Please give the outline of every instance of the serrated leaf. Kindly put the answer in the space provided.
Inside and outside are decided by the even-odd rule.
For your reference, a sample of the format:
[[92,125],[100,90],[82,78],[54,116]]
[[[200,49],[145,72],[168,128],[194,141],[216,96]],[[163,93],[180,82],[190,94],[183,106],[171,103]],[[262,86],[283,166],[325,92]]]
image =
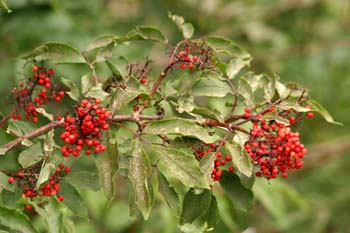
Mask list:
[[216,52],[225,54],[237,57],[239,57],[242,59],[244,59],[250,57],[250,55],[239,47],[236,43],[229,39],[224,37],[216,36],[210,36],[206,38],[206,41],[211,48]]
[[242,185],[238,176],[234,173],[230,173],[226,171],[224,171],[220,179],[220,184],[229,198],[235,208],[236,209],[240,210],[245,211],[249,210],[252,206],[253,202],[253,192]]
[[106,64],[107,64],[109,68],[116,77],[120,77],[118,76],[124,77],[128,75],[128,71],[127,69],[129,62],[126,58],[121,56],[116,59],[113,59],[113,61],[107,60],[106,59]]
[[96,84],[97,85],[91,87],[88,92],[84,94],[87,97],[98,98],[102,101],[106,99],[109,95],[109,93],[108,93],[103,90],[102,89],[102,83],[100,83]]
[[29,220],[24,214],[17,210],[7,208],[3,207],[0,207],[0,224],[16,231],[19,231],[25,233],[37,233],[37,232],[31,224]]
[[324,119],[328,122],[333,124],[342,125],[344,124],[337,122],[336,122],[327,110],[320,104],[316,101],[312,99],[308,99],[310,100],[307,100],[307,105],[308,103],[311,107],[311,110],[314,111],[316,111],[321,114]]
[[202,171],[204,175],[207,179],[210,184],[212,181],[211,174],[214,167],[214,161],[216,157],[216,153],[210,153],[208,154],[207,154],[201,159],[199,163],[201,171]]
[[150,176],[150,170],[151,168],[149,159],[147,155],[141,146],[138,140],[133,143],[130,161],[129,170],[128,176],[132,183],[135,195],[135,202],[138,208],[141,212],[144,219],[147,220],[149,216],[152,206],[152,199],[150,189],[151,184],[149,180]]
[[34,58],[38,60],[51,60],[55,62],[56,63],[86,63],[85,59],[79,51],[79,50],[71,46],[71,45],[59,42],[50,42],[36,48],[32,51],[22,56],[21,58],[26,59],[34,59]]
[[64,83],[69,89],[70,87],[70,91],[68,92],[66,92],[72,99],[78,101],[80,94],[80,92],[76,84],[72,81],[68,79],[62,78],[61,79],[62,83]]
[[167,170],[172,177],[177,179],[181,181],[185,185],[191,187],[205,188],[209,188],[209,184],[208,181],[200,169],[198,162],[195,158],[193,154],[189,154],[182,151],[177,150],[169,148],[165,148],[157,146],[153,148],[159,156],[160,160]]
[[5,189],[13,192],[14,192],[15,188],[14,190],[14,184],[9,184],[8,179],[9,177],[5,174],[2,172],[0,172],[0,194],[4,188]]
[[100,181],[98,175],[95,173],[84,171],[80,171],[76,172],[72,172],[68,175],[64,177],[64,180],[69,183],[77,187],[82,188],[88,188],[93,190],[96,191],[100,190]]
[[8,1],[6,0],[0,0],[0,8],[1,8],[7,11],[7,13],[11,13],[12,11],[8,6],[6,2]]
[[192,94],[195,96],[199,96],[220,97],[225,97],[229,92],[230,94],[231,90],[229,86],[224,82],[217,79],[211,78],[210,77],[206,78],[204,77],[195,82],[195,83],[192,87]]
[[[117,143],[113,143],[109,142],[108,147],[108,153],[105,153],[94,157],[95,163],[98,170],[99,174],[100,185],[105,195],[110,202],[113,200],[115,191],[114,188],[114,177],[117,172],[119,168],[118,159],[118,148]],[[108,137],[111,137],[112,131],[110,131]]]
[[226,71],[226,73],[229,79],[231,79],[235,78],[238,73],[243,67],[248,66],[250,65],[250,61],[253,59],[249,57],[243,58],[243,59],[239,57],[240,58],[235,58],[231,59],[227,66]]
[[267,102],[271,102],[271,101],[274,96],[275,90],[275,83],[274,79],[266,75],[264,75],[259,79],[261,80],[260,83],[261,88],[264,90],[264,97]]
[[92,50],[97,49],[104,47],[108,45],[112,42],[117,38],[117,36],[110,34],[112,35],[103,35],[95,39],[89,44],[88,49],[88,50]]
[[114,41],[109,44],[99,49],[99,50],[96,55],[94,62],[103,62],[107,60],[109,58],[113,56],[113,51],[115,47],[116,43]]
[[88,219],[88,212],[86,204],[83,199],[82,197],[75,187],[70,184],[66,182],[61,182],[60,187],[60,195],[64,195],[64,199],[63,204],[65,205],[78,216],[79,216],[85,219]]
[[40,206],[38,204],[34,203],[34,207],[36,211],[45,221],[48,231],[48,232],[53,233],[63,233],[64,231],[64,227],[63,216],[62,207],[55,198],[49,198],[47,202],[41,203]]
[[183,225],[186,223],[192,223],[195,219],[199,218],[205,214],[207,214],[206,213],[210,206],[211,200],[212,195],[210,190],[204,190],[203,189],[201,193],[196,193],[194,189],[190,189],[186,194],[183,201],[182,211],[181,215],[180,224]]
[[157,27],[147,26],[137,26],[136,29],[128,33],[126,37],[127,37],[127,40],[150,40],[162,43],[167,43],[167,41],[165,37]]
[[55,121],[54,120],[53,114],[47,113],[45,109],[43,108],[36,108],[36,111],[51,121]]
[[51,172],[53,169],[53,165],[48,163],[46,163],[42,169],[41,169],[38,180],[36,184],[36,186],[37,190],[40,186],[42,184],[48,180]]
[[161,120],[152,122],[145,128],[144,133],[149,134],[179,134],[181,135],[194,137],[199,139],[206,143],[212,143],[218,140],[219,139],[217,135],[211,136],[207,133],[206,129],[188,120],[183,119],[179,118],[173,118],[171,119]]
[[168,12],[168,16],[176,25],[180,31],[181,33],[182,31],[183,36],[185,39],[189,39],[193,36],[194,32],[194,28],[191,23],[186,23],[183,17],[176,15],[170,13],[172,12]]
[[82,75],[81,81],[81,85],[82,93],[85,94],[86,94],[93,85],[93,79],[91,74],[87,74],[83,76]]
[[23,168],[29,167],[30,166],[40,161],[44,156],[42,148],[40,142],[37,142],[27,149],[23,151],[19,154],[18,161]]
[[173,187],[172,188],[169,182],[168,182],[166,178],[162,173],[158,171],[158,178],[159,184],[158,189],[159,187],[159,192],[172,211],[177,214],[179,210],[179,203],[180,203],[178,194],[176,192]]
[[254,99],[252,87],[250,85],[247,79],[243,77],[241,77],[239,81],[238,91],[244,98],[246,102],[247,106],[253,107],[254,105]]
[[131,87],[133,88],[130,88],[126,91],[122,89],[117,89],[112,95],[110,106],[111,109],[113,113],[118,113],[119,110],[126,106],[132,101],[140,94],[142,93],[141,90]]
[[18,122],[14,120],[10,119],[8,122],[8,126],[6,131],[7,133],[15,135],[15,136],[19,136],[23,135],[23,133],[21,127],[17,124]]
[[232,161],[235,166],[236,167],[237,167],[240,172],[249,177],[250,176],[252,175],[253,168],[249,157],[245,150],[238,144],[234,142],[228,141],[227,141],[225,145],[226,149],[229,151],[232,158]]

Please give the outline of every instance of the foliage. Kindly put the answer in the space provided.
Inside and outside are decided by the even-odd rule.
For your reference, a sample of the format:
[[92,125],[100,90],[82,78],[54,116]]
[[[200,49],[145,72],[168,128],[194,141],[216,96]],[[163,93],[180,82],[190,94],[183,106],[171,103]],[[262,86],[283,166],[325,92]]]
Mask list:
[[[152,65],[146,60],[132,58],[129,62],[118,56],[118,48],[131,49],[134,44],[154,42],[164,44],[168,41],[158,29],[151,27],[138,27],[122,37],[114,35],[97,39],[84,51],[63,43],[48,43],[23,57],[30,60],[35,57],[36,63],[40,66],[40,59],[48,59],[57,64],[70,63],[79,63],[87,68],[80,74],[81,84],[66,77],[62,81],[65,85],[65,91],[76,103],[83,98],[100,98],[102,102],[116,117],[108,136],[103,143],[113,150],[95,156],[96,166],[90,162],[91,158],[83,158],[88,167],[79,172],[90,178],[80,183],[73,183],[69,178],[73,173],[63,177],[64,183],[62,190],[74,190],[65,195],[65,200],[59,206],[73,211],[61,218],[68,227],[73,212],[86,219],[83,213],[75,211],[85,206],[73,207],[69,200],[71,194],[74,200],[80,200],[81,188],[87,188],[98,179],[101,187],[93,187],[106,191],[107,203],[111,202],[115,192],[112,187],[122,179],[129,178],[132,185],[130,210],[133,216],[147,218],[159,192],[166,199],[168,205],[175,210],[175,215],[182,216],[180,222],[182,231],[199,231],[213,227],[212,217],[205,213],[210,209],[210,213],[217,213],[216,206],[223,206],[225,202],[217,203],[213,194],[204,204],[206,209],[198,214],[193,210],[194,217],[188,221],[185,200],[191,197],[195,201],[208,193],[207,189],[213,182],[210,178],[201,180],[214,168],[215,153],[208,152],[201,161],[190,147],[200,148],[204,144],[216,143],[215,151],[231,154],[236,174],[229,179],[225,171],[219,181],[232,201],[234,208],[243,209],[234,202],[248,197],[248,207],[252,202],[250,195],[238,196],[230,190],[234,187],[248,191],[252,188],[251,163],[244,163],[250,160],[244,149],[245,140],[244,133],[251,128],[249,121],[240,128],[233,128],[228,137],[221,124],[231,117],[232,122],[245,121],[244,106],[248,106],[253,112],[253,116],[245,117],[251,120],[260,112],[269,108],[271,104],[276,105],[276,113],[291,109],[302,114],[295,117],[306,115],[305,102],[295,100],[302,96],[313,106],[312,110],[319,111],[329,122],[335,122],[324,109],[308,97],[304,89],[293,85],[283,85],[278,78],[254,74],[249,71],[250,56],[229,39],[218,37],[210,37],[190,40],[179,46],[177,52],[186,51],[186,46],[196,49],[197,43],[208,44],[208,51],[213,51],[212,59],[204,69],[198,69],[200,64],[191,69],[188,62],[185,67],[178,64],[165,71],[166,75],[155,76],[157,72],[147,72]],[[52,174],[61,162],[67,165],[76,164],[83,155],[76,161],[71,157],[61,160],[57,144],[41,136],[30,140],[29,144],[33,142],[38,145],[45,140],[43,144],[53,144],[55,149],[42,168],[41,174],[44,168]],[[279,114],[264,114],[264,119],[289,125],[289,116],[284,118]],[[40,208],[49,209],[51,204],[49,200],[46,207],[33,205],[39,215]],[[14,128],[23,128],[11,120],[11,133]],[[154,87],[159,77],[162,81],[159,89]],[[220,145],[219,138],[225,138],[226,145]],[[141,75],[138,66],[147,70],[145,74]],[[288,90],[293,90],[296,98],[292,99]],[[53,67],[52,63],[45,61],[45,67]],[[59,138],[54,138],[58,145],[63,145]],[[96,77],[103,82],[103,84],[96,83]],[[199,199],[197,207],[203,207]],[[99,177],[90,171],[99,172]],[[137,124],[124,123],[126,120]],[[126,66],[135,62],[136,66]],[[237,97],[237,105],[232,101]],[[219,187],[215,183],[214,192]],[[138,72],[125,72],[133,69]],[[169,145],[165,149],[161,144]],[[86,69],[91,69],[86,76]],[[130,143],[130,138],[137,138]],[[176,48],[170,45],[171,51]],[[117,162],[109,162],[117,158]],[[140,121],[135,120],[141,115]],[[184,72],[181,68],[189,69]],[[32,163],[38,162],[33,158]],[[147,81],[142,81],[145,76]],[[275,104],[281,99],[281,103]],[[180,57],[180,53],[175,54]]]

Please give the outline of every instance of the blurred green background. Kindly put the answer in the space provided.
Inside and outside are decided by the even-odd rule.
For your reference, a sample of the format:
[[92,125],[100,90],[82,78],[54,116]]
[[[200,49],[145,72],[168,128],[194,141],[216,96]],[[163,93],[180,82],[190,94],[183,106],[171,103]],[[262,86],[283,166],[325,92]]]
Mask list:
[[[350,182],[349,178],[350,156],[350,19],[350,2],[346,0],[241,0],[234,1],[222,0],[143,0],[9,0],[8,3],[13,13],[0,12],[0,86],[1,100],[0,106],[4,113],[10,110],[10,90],[21,75],[23,64],[16,57],[48,41],[63,41],[82,49],[86,47],[91,40],[99,35],[112,33],[122,35],[138,25],[153,25],[159,27],[173,43],[181,37],[168,17],[168,11],[185,17],[196,28],[195,35],[198,37],[206,35],[222,35],[232,39],[254,56],[252,67],[254,71],[280,75],[283,82],[295,81],[311,89],[311,95],[328,109],[337,121],[342,122],[344,126],[329,125],[318,116],[311,121],[304,122],[301,129],[302,137],[309,150],[305,168],[291,175],[287,181],[273,180],[270,185],[264,180],[259,180],[254,188],[256,199],[254,208],[248,213],[234,211],[227,200],[221,197],[220,204],[221,220],[214,232],[243,232],[247,233],[262,232],[350,232]],[[119,190],[117,198],[108,209],[103,194],[85,190],[81,190],[86,198],[89,207],[90,223],[77,218],[76,225],[78,233],[101,232],[179,232],[176,218],[161,200],[157,202],[149,220],[142,222],[130,219],[128,213],[128,201],[123,190]],[[124,50],[128,57],[145,57],[151,48]],[[58,70],[70,78],[80,79],[69,72],[63,66]],[[154,57],[156,64],[162,64],[162,57]]]

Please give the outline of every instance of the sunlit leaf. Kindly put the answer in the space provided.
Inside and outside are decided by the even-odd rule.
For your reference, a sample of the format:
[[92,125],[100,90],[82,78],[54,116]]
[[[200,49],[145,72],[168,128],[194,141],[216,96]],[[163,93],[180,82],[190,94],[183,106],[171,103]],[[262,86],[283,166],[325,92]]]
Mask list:
[[212,136],[210,136],[204,128],[188,120],[183,119],[179,118],[172,118],[174,119],[161,120],[152,122],[145,128],[144,133],[151,134],[178,134],[186,136],[191,136],[199,139],[207,143],[212,143],[218,140],[218,138],[216,135]]
[[67,44],[59,42],[50,42],[43,45],[41,46],[36,48],[31,52],[22,56],[21,58],[26,59],[34,59],[34,58],[38,60],[51,60],[56,63],[86,63],[85,59],[79,51],[79,50]]

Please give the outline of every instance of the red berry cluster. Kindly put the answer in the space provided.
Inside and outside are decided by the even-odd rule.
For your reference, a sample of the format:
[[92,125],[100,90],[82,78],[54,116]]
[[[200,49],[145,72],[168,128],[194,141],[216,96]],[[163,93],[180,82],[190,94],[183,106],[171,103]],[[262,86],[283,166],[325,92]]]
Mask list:
[[275,178],[280,174],[284,177],[288,177],[287,170],[298,169],[302,167],[304,163],[301,159],[304,157],[307,151],[304,147],[304,145],[300,143],[299,132],[293,132],[290,128],[283,124],[272,121],[268,122],[266,120],[262,120],[254,124],[250,132],[250,138],[245,144],[245,149],[253,161],[254,165],[259,166],[259,171],[256,172],[256,176],[260,177],[262,176],[268,179]]
[[[25,111],[25,118],[34,122],[34,123],[38,122],[38,113],[35,109],[41,107],[51,99],[52,99],[58,102],[64,97],[65,93],[62,91],[56,91],[51,82],[51,79],[55,72],[52,68],[48,70],[42,67],[34,66],[32,67],[33,76],[28,79],[25,85],[22,81],[20,84],[20,89],[15,88],[12,92],[18,106],[17,110],[12,116],[12,118],[18,120],[22,119],[21,111]],[[43,87],[38,88],[37,94],[34,98],[33,94],[37,87],[41,86]]]
[[184,69],[188,68],[188,69],[192,70],[195,66],[196,65],[200,63],[200,57],[196,55],[191,55],[190,52],[190,47],[188,47],[184,50],[179,52],[178,55],[180,63],[179,67],[180,69]]
[[195,153],[197,160],[200,160],[209,153],[215,152],[216,156],[214,162],[214,167],[211,174],[211,177],[213,181],[219,181],[221,177],[223,170],[218,167],[224,167],[226,166],[229,172],[234,172],[234,168],[231,164],[227,167],[226,165],[230,162],[231,162],[232,159],[230,155],[227,155],[223,157],[222,152],[216,150],[220,147],[218,146],[220,146],[226,145],[224,141],[220,141],[217,146],[215,143],[211,144],[206,144],[197,149],[195,149]]
[[110,112],[104,108],[99,107],[101,100],[97,99],[89,99],[91,100],[82,99],[75,108],[75,116],[68,115],[65,117],[64,122],[65,131],[61,133],[60,137],[66,144],[62,146],[61,151],[63,156],[68,157],[71,153],[74,157],[78,156],[81,151],[84,150],[86,155],[89,155],[93,152],[97,153],[105,151],[106,146],[99,143],[102,136],[102,130],[109,130],[109,125],[107,120],[110,116]]
[[[59,201],[63,201],[65,196],[58,195],[60,188],[61,176],[66,173],[67,175],[71,170],[69,166],[65,166],[61,163],[53,175],[37,190],[36,187],[37,180],[36,171],[28,169],[23,171],[19,171],[8,178],[8,183],[12,184],[16,181],[18,185],[23,186],[22,197],[26,197],[32,199],[38,196],[45,196],[49,197],[52,196],[56,196]],[[28,204],[24,207],[28,210],[30,210],[32,206]]]

